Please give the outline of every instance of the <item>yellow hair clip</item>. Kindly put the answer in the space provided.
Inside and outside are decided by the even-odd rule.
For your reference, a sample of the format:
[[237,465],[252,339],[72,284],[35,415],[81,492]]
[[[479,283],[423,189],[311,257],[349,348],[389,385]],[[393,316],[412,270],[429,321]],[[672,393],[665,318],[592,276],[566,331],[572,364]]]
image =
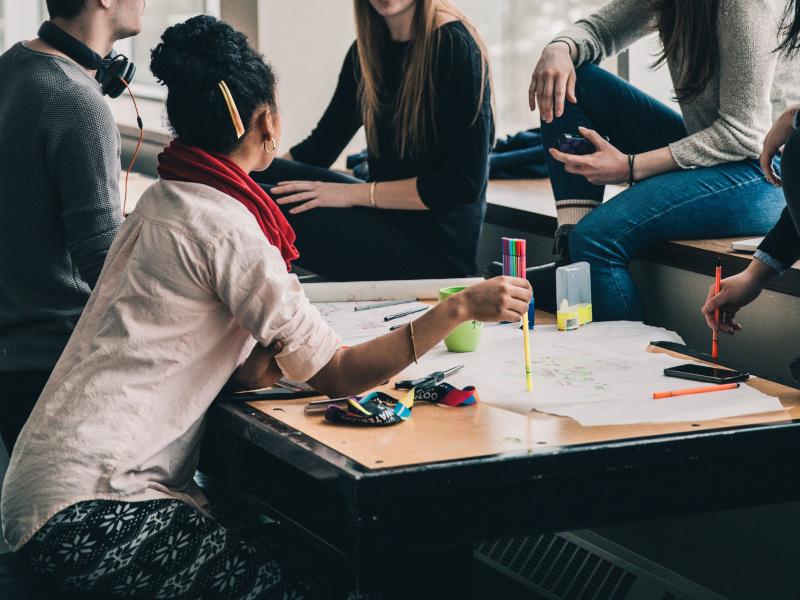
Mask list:
[[233,98],[228,87],[222,79],[218,84],[222,92],[224,98],[229,110],[238,138],[241,138],[245,132],[245,128],[242,121]]

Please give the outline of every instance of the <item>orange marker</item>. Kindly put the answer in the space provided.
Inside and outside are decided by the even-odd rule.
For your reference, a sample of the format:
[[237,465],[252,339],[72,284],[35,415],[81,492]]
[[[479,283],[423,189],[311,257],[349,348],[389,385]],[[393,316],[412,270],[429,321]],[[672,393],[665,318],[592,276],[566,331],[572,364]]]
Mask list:
[[[721,258],[718,257],[717,262],[715,276],[715,295],[718,295],[720,291],[721,279]],[[713,331],[712,344],[712,360],[716,363],[718,359],[718,329]],[[715,320],[719,328],[719,311],[718,307],[715,311]]]
[[660,399],[675,396],[709,392],[726,390],[738,388],[741,385],[738,383],[731,383],[725,384],[704,387],[653,393],[653,399]]

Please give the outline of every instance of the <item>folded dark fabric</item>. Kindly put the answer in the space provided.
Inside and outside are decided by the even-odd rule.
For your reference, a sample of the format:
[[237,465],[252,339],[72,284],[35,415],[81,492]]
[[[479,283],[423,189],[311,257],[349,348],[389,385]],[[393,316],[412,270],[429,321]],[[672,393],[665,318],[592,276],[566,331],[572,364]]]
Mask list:
[[512,136],[507,136],[505,140],[498,140],[490,154],[490,179],[518,179],[543,178],[548,176],[544,155],[545,150],[542,143],[541,131],[537,128],[520,132]]
[[367,150],[365,149],[356,154],[348,155],[346,158],[346,168],[353,170],[353,176],[364,181],[368,180],[369,174],[369,169],[367,157]]
[[522,131],[512,136],[507,136],[505,140],[498,139],[493,149],[493,152],[501,153],[533,147],[542,145],[542,138],[540,128],[535,128],[528,130]]

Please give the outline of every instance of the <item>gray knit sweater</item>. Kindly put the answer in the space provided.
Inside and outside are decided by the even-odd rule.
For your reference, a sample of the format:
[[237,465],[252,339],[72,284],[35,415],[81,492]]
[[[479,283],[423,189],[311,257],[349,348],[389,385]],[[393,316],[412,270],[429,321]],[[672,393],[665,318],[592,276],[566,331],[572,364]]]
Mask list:
[[68,59],[32,51],[20,42],[0,56],[0,372],[51,369],[61,354],[100,273],[108,249],[122,221],[119,195],[120,139],[114,120],[95,80],[83,69]]
[[[691,102],[681,104],[681,110],[690,136],[669,145],[677,164],[684,169],[708,166],[760,156],[764,137],[774,121],[788,105],[800,101],[800,60],[787,60],[773,51],[779,42],[778,25],[786,4],[786,0],[721,0],[718,19],[718,44],[720,63],[716,74],[701,95]],[[651,33],[655,22],[652,14],[644,8],[645,0],[614,0],[589,17],[579,21],[557,36],[570,38],[578,44],[579,56],[577,66],[586,62],[598,62],[619,52],[637,40]],[[676,78],[676,65],[670,62],[669,68],[674,82]]]

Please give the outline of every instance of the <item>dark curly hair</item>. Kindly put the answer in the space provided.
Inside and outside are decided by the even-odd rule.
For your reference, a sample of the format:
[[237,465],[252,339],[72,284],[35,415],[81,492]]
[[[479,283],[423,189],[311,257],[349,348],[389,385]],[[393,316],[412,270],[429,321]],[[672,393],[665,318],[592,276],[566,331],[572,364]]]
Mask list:
[[166,107],[170,128],[181,142],[210,151],[227,154],[240,143],[219,84],[223,79],[232,95],[246,130],[250,128],[256,110],[266,104],[276,111],[276,79],[273,69],[248,43],[245,35],[236,31],[229,25],[211,16],[200,15],[168,28],[161,37],[161,42],[152,50],[150,68],[155,77],[168,88]]

